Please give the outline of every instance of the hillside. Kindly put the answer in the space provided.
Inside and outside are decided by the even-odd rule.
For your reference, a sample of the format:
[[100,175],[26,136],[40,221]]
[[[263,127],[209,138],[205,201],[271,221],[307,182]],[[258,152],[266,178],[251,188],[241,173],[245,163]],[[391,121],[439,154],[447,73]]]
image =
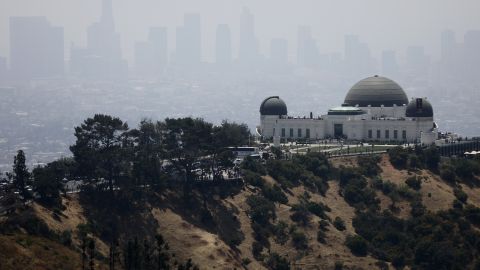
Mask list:
[[[102,200],[95,201],[81,194],[62,195],[62,208],[53,210],[36,202],[2,220],[0,269],[77,269],[81,269],[81,229],[88,227],[87,234],[96,244],[95,269],[108,269],[111,233],[108,227],[114,224],[120,254],[129,240],[153,241],[155,235],[159,233],[168,244],[169,263],[174,267],[190,260],[201,269],[287,269],[282,266],[289,265],[293,269],[383,269],[413,265],[426,269],[439,262],[419,258],[420,246],[400,246],[403,238],[407,243],[411,239],[433,239],[432,245],[451,246],[455,256],[464,253],[466,235],[461,231],[468,231],[470,238],[480,239],[477,225],[480,219],[471,218],[480,206],[480,180],[475,172],[467,181],[457,174],[455,183],[442,178],[445,169],[428,169],[426,165],[412,168],[410,160],[405,168],[392,165],[391,156],[385,154],[377,158],[337,158],[327,161],[316,156],[306,157],[296,161],[274,161],[259,169],[257,164],[245,164],[245,183],[221,183],[193,188],[188,199],[174,186],[167,186],[159,190],[154,190],[127,204],[129,208],[121,207],[98,207]],[[437,242],[440,227],[459,238],[451,242],[447,238]],[[437,220],[441,226],[420,235],[409,228],[418,226],[435,228]],[[472,266],[479,261],[475,250],[462,262]],[[375,220],[385,223],[384,228],[377,228],[361,225]],[[451,258],[446,269],[455,268],[456,260]],[[381,241],[378,237],[369,238],[373,229],[376,235],[384,235]],[[304,165],[301,170],[292,166],[296,162]],[[117,266],[126,267],[119,255]],[[406,227],[398,231],[394,229],[404,223]],[[393,228],[391,232],[382,232],[389,227]]]

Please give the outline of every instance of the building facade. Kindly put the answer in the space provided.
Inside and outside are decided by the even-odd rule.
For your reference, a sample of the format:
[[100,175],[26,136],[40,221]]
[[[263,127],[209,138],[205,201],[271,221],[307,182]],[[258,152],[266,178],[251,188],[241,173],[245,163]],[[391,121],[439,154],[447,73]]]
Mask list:
[[287,140],[310,139],[314,140],[318,139],[339,138],[361,141],[384,141],[418,143],[429,144],[434,143],[438,136],[437,126],[433,117],[433,109],[429,101],[425,98],[413,98],[409,101],[405,92],[397,83],[385,77],[373,76],[360,81],[350,89],[343,104],[339,107],[331,108],[326,115],[314,116],[311,112],[309,117],[295,117],[289,116],[285,102],[277,96],[269,97],[263,101],[260,107],[260,124],[257,128],[257,132],[265,139],[279,138]]

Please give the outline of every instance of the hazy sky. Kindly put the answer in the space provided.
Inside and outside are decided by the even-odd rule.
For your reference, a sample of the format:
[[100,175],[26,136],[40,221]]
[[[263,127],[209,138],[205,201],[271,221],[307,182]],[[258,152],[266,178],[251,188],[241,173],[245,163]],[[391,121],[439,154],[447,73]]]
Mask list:
[[[209,60],[213,54],[214,36],[217,24],[228,23],[231,27],[234,45],[238,43],[239,16],[243,6],[249,7],[256,20],[256,31],[259,38],[261,52],[267,52],[270,38],[283,37],[290,39],[290,53],[295,54],[296,28],[300,25],[311,25],[321,51],[326,52],[342,51],[344,34],[358,34],[361,40],[367,42],[376,57],[384,49],[393,49],[402,54],[408,45],[424,45],[427,51],[435,56],[439,51],[439,38],[441,30],[452,29],[457,33],[457,40],[462,41],[465,30],[480,29],[480,0],[167,0],[113,0],[117,30],[121,33],[124,55],[131,60],[134,42],[144,40],[149,26],[165,26],[169,28],[170,49],[174,47],[175,27],[181,24],[184,13],[197,12],[202,15],[202,27],[204,54],[204,59]],[[8,56],[8,17],[15,16],[45,15],[53,25],[65,27],[66,48],[73,42],[81,46],[85,43],[87,26],[99,19],[101,0],[0,0],[0,56]]]

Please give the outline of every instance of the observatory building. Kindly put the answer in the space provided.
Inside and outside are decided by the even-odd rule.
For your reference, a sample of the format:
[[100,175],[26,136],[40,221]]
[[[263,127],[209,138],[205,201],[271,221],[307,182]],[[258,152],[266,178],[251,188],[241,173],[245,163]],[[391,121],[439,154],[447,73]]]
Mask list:
[[278,96],[267,97],[260,105],[260,124],[257,128],[257,132],[265,139],[279,138],[284,140],[341,138],[350,140],[367,141],[386,141],[430,144],[435,142],[438,136],[437,127],[433,117],[433,108],[427,98],[413,98],[409,100],[404,90],[395,81],[379,76],[374,76],[362,80],[355,84],[348,92],[342,105],[328,110],[327,114],[314,117],[312,112],[308,117],[293,117],[288,115],[286,103]]

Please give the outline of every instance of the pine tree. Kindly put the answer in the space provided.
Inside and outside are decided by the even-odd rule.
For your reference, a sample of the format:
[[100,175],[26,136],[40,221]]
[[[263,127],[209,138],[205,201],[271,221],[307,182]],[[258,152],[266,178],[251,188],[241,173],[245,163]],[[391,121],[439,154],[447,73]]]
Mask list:
[[16,155],[14,159],[13,172],[13,181],[14,185],[21,193],[24,198],[27,198],[27,193],[26,186],[30,176],[30,174],[27,168],[25,163],[26,159],[23,150],[19,150]]

